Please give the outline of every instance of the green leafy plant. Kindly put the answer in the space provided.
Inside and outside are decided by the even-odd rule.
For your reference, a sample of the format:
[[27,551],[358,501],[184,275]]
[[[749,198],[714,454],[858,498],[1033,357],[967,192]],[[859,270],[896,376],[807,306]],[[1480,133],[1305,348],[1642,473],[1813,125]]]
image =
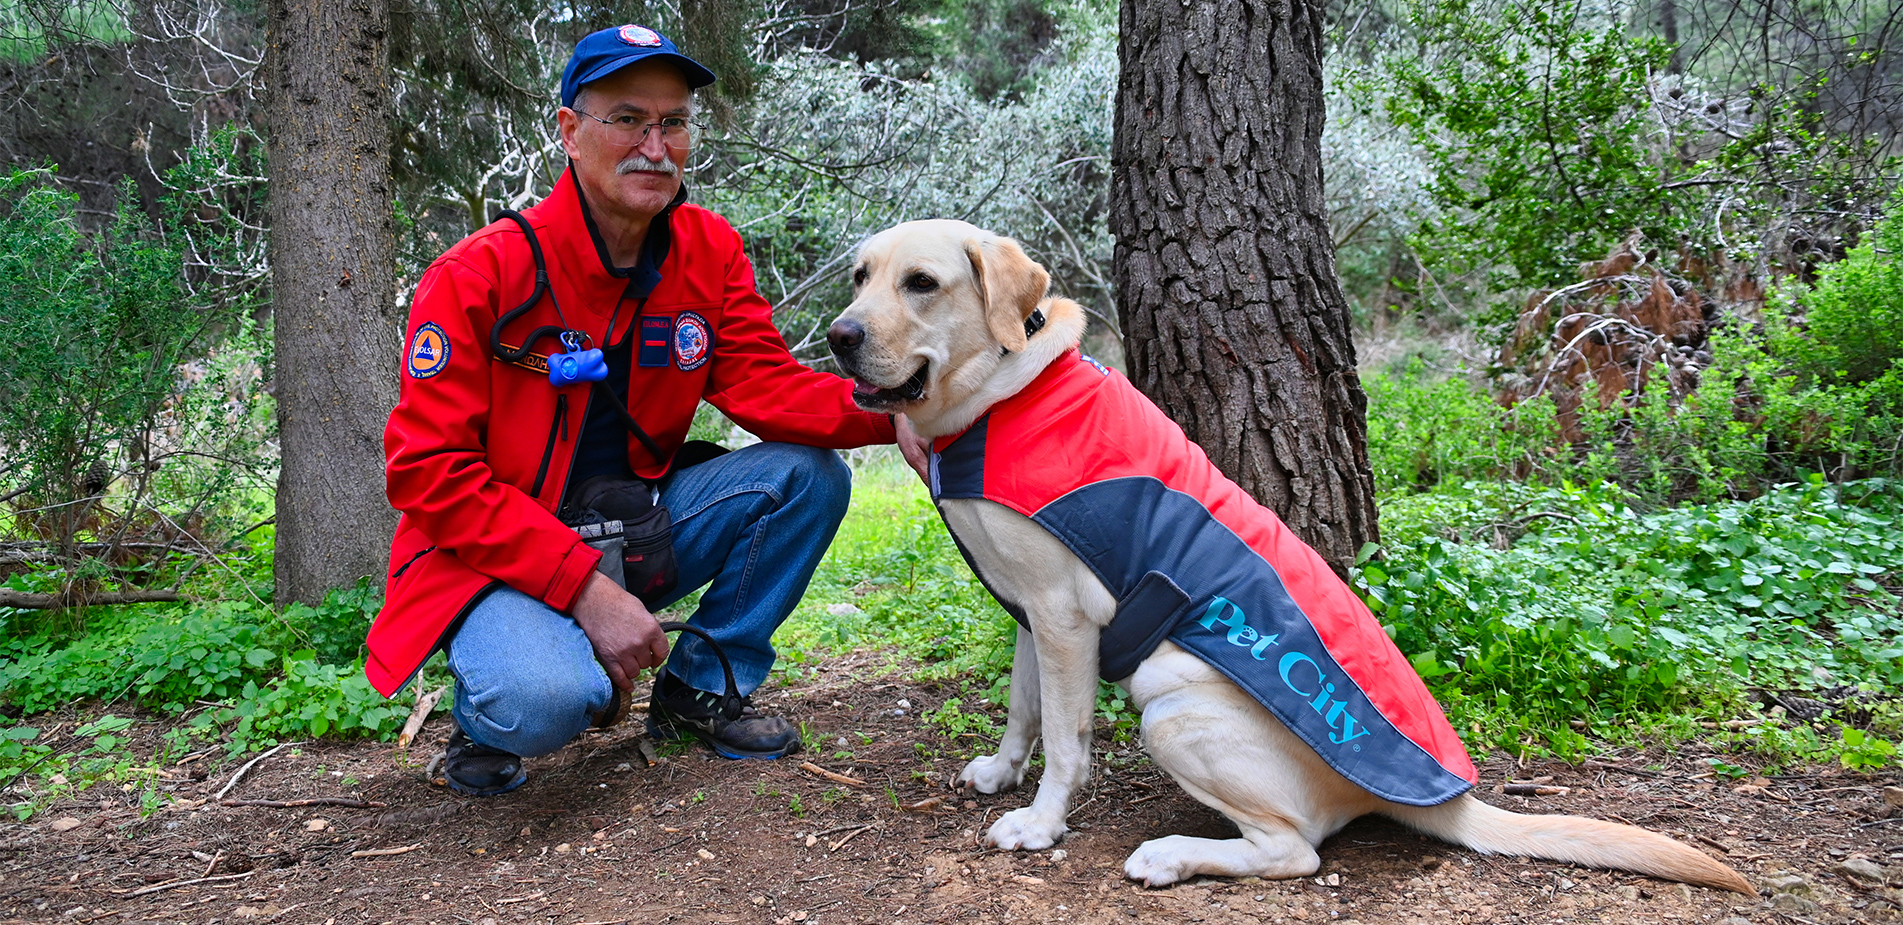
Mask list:
[[1890,685],[1903,681],[1903,623],[1894,582],[1903,569],[1903,487],[1883,479],[1835,487],[1819,479],[1775,489],[1752,501],[1639,511],[1631,497],[1608,485],[1547,488],[1472,483],[1462,492],[1389,503],[1385,559],[1364,561],[1354,577],[1366,600],[1463,728],[1478,722],[1501,745],[1522,750],[1529,734],[1564,753],[1582,745],[1569,721],[1619,726],[1634,717],[1693,709],[1720,713],[1732,708],[1746,686],[1793,689],[1861,682]]
[[1841,762],[1846,768],[1862,771],[1880,770],[1896,763],[1898,749],[1896,745],[1872,733],[1843,725],[1840,729],[1842,742]]

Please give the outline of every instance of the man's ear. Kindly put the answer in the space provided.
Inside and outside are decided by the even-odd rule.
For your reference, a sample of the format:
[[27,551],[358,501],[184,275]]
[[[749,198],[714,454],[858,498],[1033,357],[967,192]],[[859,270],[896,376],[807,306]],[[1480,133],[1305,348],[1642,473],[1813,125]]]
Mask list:
[[1022,351],[1028,345],[1023,324],[1039,304],[1048,288],[1049,276],[1045,269],[1030,259],[1013,239],[1001,237],[966,239],[965,249],[984,301],[987,327],[1001,346],[1012,352]]

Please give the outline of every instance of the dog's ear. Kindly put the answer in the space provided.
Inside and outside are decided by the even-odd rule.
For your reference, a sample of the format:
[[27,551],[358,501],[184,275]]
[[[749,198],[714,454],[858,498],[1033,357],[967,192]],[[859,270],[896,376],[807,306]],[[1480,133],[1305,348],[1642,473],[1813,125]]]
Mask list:
[[1046,270],[1028,257],[1014,240],[1000,237],[966,239],[965,248],[985,304],[986,323],[994,338],[1006,349],[1014,352],[1023,350],[1028,345],[1023,325],[1042,299],[1048,288],[1049,276]]

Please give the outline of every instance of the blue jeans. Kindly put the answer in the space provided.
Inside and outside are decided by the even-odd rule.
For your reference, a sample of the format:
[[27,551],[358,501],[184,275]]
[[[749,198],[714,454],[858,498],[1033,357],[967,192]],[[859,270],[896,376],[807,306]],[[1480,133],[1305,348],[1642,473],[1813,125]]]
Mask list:
[[[750,446],[666,477],[660,492],[674,519],[674,544],[680,571],[679,585],[661,607],[707,585],[690,623],[711,633],[728,655],[741,693],[750,693],[763,682],[776,657],[769,638],[797,605],[846,511],[850,493],[851,472],[833,451],[791,444],[766,443]],[[527,757],[552,753],[582,731],[611,698],[611,685],[580,626],[570,617],[513,588],[503,586],[473,608],[448,644],[448,664],[458,683],[451,713],[465,733],[477,743]],[[726,684],[717,659],[700,640],[680,633],[668,661],[668,670],[695,688],[719,692]]]

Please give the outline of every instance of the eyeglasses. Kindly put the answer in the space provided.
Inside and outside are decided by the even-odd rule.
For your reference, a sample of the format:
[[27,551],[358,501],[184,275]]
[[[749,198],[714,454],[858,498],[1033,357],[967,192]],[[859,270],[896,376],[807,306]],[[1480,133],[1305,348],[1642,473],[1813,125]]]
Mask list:
[[677,116],[668,116],[654,122],[645,122],[643,118],[632,113],[623,113],[604,119],[575,108],[576,113],[603,124],[616,141],[633,146],[643,145],[651,130],[659,127],[663,143],[670,149],[686,149],[691,147],[697,126],[685,117]]

